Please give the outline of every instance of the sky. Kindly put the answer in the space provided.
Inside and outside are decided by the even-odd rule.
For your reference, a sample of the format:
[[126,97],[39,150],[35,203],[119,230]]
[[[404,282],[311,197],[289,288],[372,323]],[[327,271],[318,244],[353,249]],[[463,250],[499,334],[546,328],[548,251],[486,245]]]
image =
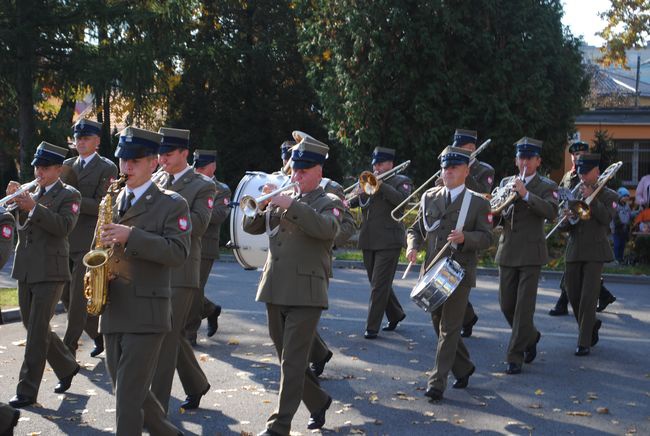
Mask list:
[[600,47],[603,42],[602,38],[596,36],[595,33],[601,31],[605,26],[605,22],[598,15],[599,12],[603,12],[607,10],[611,4],[609,0],[563,0],[564,10],[564,16],[562,20],[563,24],[569,27],[573,35],[577,37],[582,35],[585,42],[590,45]]

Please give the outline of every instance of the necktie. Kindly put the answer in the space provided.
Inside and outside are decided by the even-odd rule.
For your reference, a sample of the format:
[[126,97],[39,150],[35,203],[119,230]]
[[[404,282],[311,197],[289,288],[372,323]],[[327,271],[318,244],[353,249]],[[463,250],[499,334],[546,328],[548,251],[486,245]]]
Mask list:
[[446,200],[445,205],[448,206],[451,204],[451,195],[450,191],[447,191]]
[[83,170],[85,166],[85,160],[82,159],[80,163],[80,167],[82,171]]
[[168,189],[173,185],[174,180],[174,176],[170,174],[168,177],[167,182],[165,188]]
[[124,197],[119,209],[119,216],[121,217],[125,215],[125,214],[131,206],[131,203],[135,196],[133,192],[129,192],[129,194],[125,197]]

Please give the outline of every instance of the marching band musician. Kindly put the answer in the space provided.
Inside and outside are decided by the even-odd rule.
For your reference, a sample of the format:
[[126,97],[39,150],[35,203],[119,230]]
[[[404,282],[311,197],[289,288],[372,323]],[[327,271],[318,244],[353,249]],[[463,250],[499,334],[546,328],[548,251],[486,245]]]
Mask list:
[[[466,187],[472,191],[483,194],[491,194],[495,171],[492,166],[475,158],[469,167],[470,171],[465,182]],[[467,150],[472,154],[476,149],[477,131],[462,129],[456,129],[453,139],[457,147]],[[478,318],[469,299],[461,331],[461,337],[471,337],[474,325],[478,322]]]
[[[604,186],[589,205],[591,216],[587,219],[580,219],[574,224],[567,222],[560,228],[568,231],[569,237],[566,249],[565,280],[567,294],[579,327],[578,344],[574,355],[583,356],[590,354],[590,348],[596,345],[599,339],[599,330],[603,322],[596,318],[596,307],[604,261],[610,263],[613,259],[613,252],[608,239],[609,225],[615,214],[618,200],[618,193]],[[576,170],[583,184],[579,189],[583,199],[589,198],[594,191],[594,187],[600,175],[600,154],[592,153],[584,153],[576,159]]]
[[[14,199],[17,209],[16,223],[19,238],[15,253],[12,277],[18,281],[18,294],[21,317],[27,332],[25,352],[15,396],[9,402],[12,407],[20,408],[35,404],[47,359],[59,381],[53,392],[62,393],[68,390],[74,377],[80,369],[74,357],[56,333],[52,332],[49,324],[62,292],[65,281],[71,280],[68,262],[69,248],[67,237],[77,222],[81,198],[77,190],[61,182],[62,165],[68,150],[42,141],[37,149],[32,162],[38,182],[38,187],[34,196],[24,193]],[[7,187],[7,194],[13,194],[21,185],[12,180]]]
[[113,205],[113,223],[101,226],[101,242],[114,247],[113,255],[110,259],[110,270],[115,277],[109,282],[109,302],[100,318],[100,331],[106,338],[106,365],[112,380],[116,401],[116,435],[141,435],[144,424],[152,435],[179,435],[181,431],[167,420],[164,408],[150,389],[158,361],[169,360],[174,356],[160,354],[163,340],[172,327],[171,291],[170,285],[171,269],[183,264],[189,255],[191,225],[187,203],[179,194],[160,189],[150,179],[157,165],[156,155],[162,139],[161,134],[128,126],[121,134],[115,156],[120,159],[120,171],[127,176],[126,186],[117,196]]
[[[412,191],[412,182],[407,176],[397,174],[380,182],[378,192],[371,196],[366,195],[358,186],[357,195],[350,203],[350,207],[362,206],[362,222],[359,235],[358,246],[363,251],[363,258],[371,289],[364,339],[376,339],[385,312],[388,322],[381,330],[392,331],[407,317],[393,290],[392,285],[401,250],[405,245],[405,229],[403,224],[394,220],[391,216],[392,209],[399,205]],[[372,164],[374,175],[381,175],[394,167],[395,149],[376,147],[372,154]]]
[[[568,150],[571,157],[572,167],[569,171],[565,173],[560,183],[560,187],[573,190],[580,181],[579,175],[576,170],[576,160],[581,155],[589,152],[589,146],[585,141],[576,140],[570,144]],[[565,284],[565,279],[563,275],[560,284],[561,294],[554,307],[549,311],[549,315],[554,316],[568,315],[568,299]],[[601,278],[601,285],[599,295],[599,302],[596,310],[599,312],[603,311],[608,305],[616,301],[616,297],[604,286],[602,276]]]
[[322,176],[322,169],[329,147],[308,135],[301,133],[301,142],[293,149],[291,158],[292,182],[299,183],[301,194],[295,198],[285,195],[277,195],[259,206],[265,212],[252,218],[244,216],[243,227],[246,232],[253,234],[263,234],[268,226],[272,229],[269,244],[269,252],[259,285],[256,300],[266,303],[269,331],[270,336],[276,348],[281,365],[281,373],[278,406],[267,421],[267,428],[259,435],[289,435],[292,420],[302,399],[310,413],[308,429],[321,428],[325,423],[325,415],[332,402],[331,398],[320,386],[316,377],[308,368],[309,354],[321,313],[328,305],[327,289],[331,272],[331,248],[342,221],[344,206],[338,197],[327,193],[319,186]]
[[432,261],[447,242],[452,242],[454,248],[445,250],[443,255],[447,256],[451,255],[465,270],[465,276],[454,291],[442,305],[431,313],[432,323],[438,337],[435,365],[429,378],[425,395],[435,402],[441,400],[447,385],[447,378],[450,370],[457,379],[453,387],[459,389],[467,387],[470,376],[475,372],[475,367],[463,342],[460,333],[470,291],[476,280],[477,252],[490,246],[491,241],[492,219],[489,202],[466,187],[465,182],[469,174],[470,152],[462,148],[449,146],[440,154],[442,186],[437,186],[426,191],[421,201],[421,209],[417,220],[408,230],[407,258],[411,262],[416,262],[417,252],[426,247],[426,259],[422,269]]
[[81,119],[73,125],[74,147],[80,155],[64,161],[63,165],[71,168],[76,176],[77,182],[75,186],[81,193],[81,201],[79,217],[76,225],[69,236],[72,279],[65,287],[61,299],[68,312],[68,320],[63,342],[75,356],[82,332],[86,331],[96,345],[89,355],[95,357],[104,351],[103,336],[98,333],[99,316],[88,316],[86,308],[86,299],[84,293],[84,275],[87,269],[83,264],[82,259],[92,245],[100,202],[106,194],[109,185],[117,176],[118,170],[113,162],[97,153],[99,145],[102,124],[91,120]]
[[542,266],[548,262],[548,256],[544,228],[544,219],[552,221],[557,217],[558,203],[557,183],[536,173],[541,163],[542,141],[524,137],[515,143],[516,151],[515,163],[521,175],[508,177],[501,181],[500,187],[510,186],[518,194],[513,204],[509,205],[502,214],[503,233],[501,234],[495,260],[499,266],[499,300],[502,312],[512,329],[511,337],[508,345],[506,374],[521,374],[523,363],[532,363],[537,354],[537,344],[542,336],[535,327],[533,319],[536,303],[538,283]]
[[218,321],[222,308],[205,297],[205,287],[215,260],[219,258],[219,238],[222,223],[226,220],[230,213],[230,206],[231,190],[227,185],[216,179],[215,174],[217,163],[217,150],[195,150],[194,154],[193,167],[195,171],[211,179],[216,184],[216,194],[208,227],[201,240],[201,257],[199,290],[200,296],[194,300],[186,327],[186,337],[192,345],[196,345],[197,331],[201,324],[201,320],[207,318],[208,327],[207,336],[212,337],[218,330]]
[[[2,206],[0,206],[0,269],[2,269],[10,256],[13,246],[14,219],[13,215]],[[0,435],[13,435],[13,429],[17,424],[20,417],[20,411],[4,403],[0,402]],[[0,318],[0,324],[2,323]]]
[[171,276],[172,330],[166,335],[161,347],[161,355],[166,356],[158,364],[152,381],[152,390],[167,412],[175,370],[177,370],[187,398],[181,405],[181,409],[194,409],[199,407],[200,399],[210,390],[210,385],[195,356],[194,351],[185,334],[185,329],[194,299],[199,299],[201,250],[201,239],[210,222],[216,191],[216,186],[211,179],[196,172],[188,163],[190,131],[163,127],[158,132],[164,136],[158,152],[158,159],[161,169],[153,178],[158,187],[176,192],[186,200],[190,209],[191,234],[190,255],[182,265],[172,269]]

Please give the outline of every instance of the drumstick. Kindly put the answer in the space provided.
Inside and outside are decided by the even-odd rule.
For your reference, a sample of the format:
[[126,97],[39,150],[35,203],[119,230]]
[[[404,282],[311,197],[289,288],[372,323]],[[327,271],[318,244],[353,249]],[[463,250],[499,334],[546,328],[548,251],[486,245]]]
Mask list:
[[407,266],[402,276],[402,279],[405,279],[410,270],[414,263],[414,262],[411,261]]
[[452,242],[448,241],[437,254],[434,259],[430,262],[425,271],[428,271],[442,256],[446,249],[450,246]]

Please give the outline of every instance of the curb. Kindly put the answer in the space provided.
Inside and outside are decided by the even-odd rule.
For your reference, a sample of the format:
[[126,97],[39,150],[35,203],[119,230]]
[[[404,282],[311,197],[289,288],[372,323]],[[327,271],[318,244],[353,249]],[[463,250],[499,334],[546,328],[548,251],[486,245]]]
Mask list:
[[[21,317],[19,308],[13,308],[11,309],[6,309],[2,310],[2,318],[4,323],[8,323],[20,321]],[[59,314],[65,312],[64,306],[60,301],[55,308],[55,314]]]

